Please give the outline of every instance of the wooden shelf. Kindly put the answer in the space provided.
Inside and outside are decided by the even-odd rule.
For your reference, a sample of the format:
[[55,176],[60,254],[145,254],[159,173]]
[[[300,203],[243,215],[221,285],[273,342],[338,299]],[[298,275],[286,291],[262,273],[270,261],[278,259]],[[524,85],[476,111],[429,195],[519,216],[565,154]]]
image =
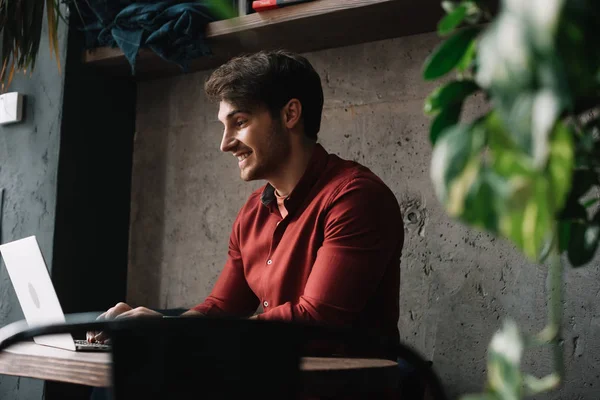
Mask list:
[[[443,12],[440,5],[440,0],[316,0],[316,1],[269,11],[211,23],[207,27],[207,42],[214,54],[194,61],[191,66],[191,71],[195,71],[215,68],[232,57],[241,53],[282,48],[297,52],[305,52],[349,45],[433,31]],[[143,49],[139,52],[135,76],[140,79],[147,79],[178,74],[182,73],[179,67],[163,60],[151,51]],[[117,48],[100,48],[84,53],[84,63],[105,68],[118,75],[130,75],[130,67],[122,52]]]

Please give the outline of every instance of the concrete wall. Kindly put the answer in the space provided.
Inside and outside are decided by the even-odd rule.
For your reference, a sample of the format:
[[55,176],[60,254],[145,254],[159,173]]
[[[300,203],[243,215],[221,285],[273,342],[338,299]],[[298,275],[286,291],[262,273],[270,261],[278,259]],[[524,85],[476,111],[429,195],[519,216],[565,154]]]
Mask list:
[[[20,74],[16,75],[9,91],[18,91],[26,96],[24,111],[25,121],[17,125],[0,126],[0,189],[4,188],[4,206],[0,222],[0,239],[2,243],[36,234],[44,257],[51,268],[55,222],[56,191],[59,151],[64,72],[59,72],[55,60],[50,58],[47,35],[45,31],[41,41],[36,67],[31,77]],[[42,399],[44,381],[25,378],[19,378],[0,375],[0,400],[23,399]],[[24,318],[3,263],[0,268],[0,326]],[[67,33],[63,23],[59,33],[59,41],[61,48],[61,66],[65,65],[66,41]]]
[[[326,99],[320,142],[330,151],[368,166],[390,186],[402,204],[407,232],[402,263],[401,310],[399,325],[403,340],[415,347],[434,363],[451,396],[480,389],[484,385],[485,353],[491,336],[506,315],[514,317],[525,330],[534,331],[543,328],[545,316],[545,267],[528,264],[509,243],[464,227],[446,216],[434,196],[429,176],[430,146],[428,139],[429,120],[422,113],[423,100],[434,86],[421,80],[422,62],[438,42],[436,35],[427,34],[307,54],[322,78]],[[217,106],[206,102],[203,93],[203,83],[209,72],[195,74],[139,84],[138,113],[133,172],[130,253],[128,276],[128,301],[158,307],[191,306],[203,300],[211,289],[224,263],[231,224],[248,195],[262,183],[242,183],[235,159],[218,151],[222,128],[216,117]],[[600,322],[597,298],[600,288],[595,261],[593,268],[567,271],[567,287],[565,346],[569,386],[561,392],[540,397],[558,399],[595,398],[600,383],[598,366]],[[527,369],[541,373],[548,372],[549,354],[538,352],[526,357]],[[477,101],[467,107],[466,115],[470,117],[481,111]]]

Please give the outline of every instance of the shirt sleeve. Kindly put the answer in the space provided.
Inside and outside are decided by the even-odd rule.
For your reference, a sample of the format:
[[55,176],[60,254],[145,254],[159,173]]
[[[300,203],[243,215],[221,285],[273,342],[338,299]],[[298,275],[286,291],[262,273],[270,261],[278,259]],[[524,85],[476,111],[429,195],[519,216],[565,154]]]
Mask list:
[[239,230],[239,214],[233,227],[229,242],[228,256],[225,266],[218,279],[211,293],[202,303],[191,309],[201,313],[207,316],[218,316],[247,317],[253,314],[256,310],[259,304],[259,300],[250,288],[245,277],[242,258],[239,248],[238,234]]
[[350,325],[365,307],[368,301],[377,289],[386,270],[391,265],[398,265],[390,262],[393,257],[400,257],[403,241],[403,225],[398,203],[392,192],[380,181],[368,178],[352,178],[333,198],[325,218],[323,246],[317,251],[317,256],[303,293],[297,302],[288,302],[259,315],[258,319],[324,323],[332,325]]

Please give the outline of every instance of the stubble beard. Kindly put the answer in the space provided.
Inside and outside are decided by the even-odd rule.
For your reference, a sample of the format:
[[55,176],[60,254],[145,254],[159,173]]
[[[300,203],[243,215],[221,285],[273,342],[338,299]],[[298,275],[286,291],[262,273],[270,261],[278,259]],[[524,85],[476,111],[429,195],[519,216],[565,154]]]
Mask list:
[[268,144],[261,153],[261,157],[258,163],[245,170],[241,170],[241,178],[245,181],[251,181],[265,179],[280,167],[284,160],[288,158],[290,151],[290,145],[285,136],[285,132],[281,126],[279,121],[273,121],[273,126],[268,136],[264,142]]

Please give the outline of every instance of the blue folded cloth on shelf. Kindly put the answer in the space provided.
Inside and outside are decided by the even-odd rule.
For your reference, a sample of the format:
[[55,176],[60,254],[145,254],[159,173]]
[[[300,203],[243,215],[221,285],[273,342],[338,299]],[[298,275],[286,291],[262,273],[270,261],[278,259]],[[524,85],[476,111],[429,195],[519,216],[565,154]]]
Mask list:
[[88,6],[94,15],[83,17],[86,36],[87,47],[108,46],[120,48],[129,62],[134,74],[137,57],[140,48],[147,47],[164,59],[176,63],[186,72],[191,61],[198,57],[211,54],[210,48],[205,43],[205,26],[216,19],[209,2],[188,2],[184,3],[175,1],[133,2],[125,0],[87,0]]

